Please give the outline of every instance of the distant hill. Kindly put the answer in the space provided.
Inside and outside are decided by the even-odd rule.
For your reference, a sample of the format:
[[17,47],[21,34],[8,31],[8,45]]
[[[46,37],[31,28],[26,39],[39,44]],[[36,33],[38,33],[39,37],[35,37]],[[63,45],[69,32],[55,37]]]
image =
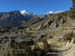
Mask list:
[[45,19],[43,20],[42,21],[35,24],[27,28],[27,30],[44,30],[53,31],[51,30],[56,31],[60,28],[63,28],[65,26],[70,26],[75,20],[74,21],[75,17],[75,9],[73,9],[75,8],[71,9],[68,11],[63,12],[54,14],[43,18]]
[[[16,11],[10,11],[10,12],[0,12],[0,25],[1,27],[26,27],[27,29],[37,29],[37,30],[41,30],[41,29],[54,29],[59,27],[62,26],[68,22],[73,20],[70,20],[70,17],[72,17],[73,18],[74,17],[74,14],[73,13],[75,12],[72,13],[72,11],[74,11],[74,9],[71,9],[72,10],[66,11],[67,12],[51,13],[49,12],[46,14],[45,15],[35,15],[30,12],[28,12],[29,11],[23,10],[23,11],[18,11],[16,10]],[[71,13],[71,14],[70,13]],[[73,14],[73,15],[72,15]]]
[[27,28],[41,21],[45,19],[44,17],[39,15],[38,17],[38,15],[34,15],[33,18],[23,23],[22,26]]
[[21,26],[22,22],[23,20],[23,22],[27,21],[32,18],[33,18],[33,15],[27,15],[25,16],[20,13],[20,11],[11,11],[9,12],[0,12],[0,26],[9,27],[17,27]]

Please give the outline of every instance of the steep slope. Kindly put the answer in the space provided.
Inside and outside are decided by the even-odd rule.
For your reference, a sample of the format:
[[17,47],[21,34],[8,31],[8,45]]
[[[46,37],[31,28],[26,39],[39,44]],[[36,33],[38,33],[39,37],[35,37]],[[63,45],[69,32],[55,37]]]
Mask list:
[[23,24],[21,25],[27,28],[43,20],[44,20],[44,17],[39,16],[35,15],[34,15],[32,19],[29,20]]
[[9,12],[1,12],[0,15],[0,26],[9,27],[16,27],[21,26],[22,22],[24,22],[32,18],[34,16],[28,15],[24,16],[19,12],[21,11],[11,11]]
[[71,22],[75,20],[71,17],[75,17],[72,15],[72,11],[75,9],[72,9],[68,11],[55,14],[53,16],[49,16],[49,17],[45,19],[40,22],[37,23],[26,29],[29,30],[46,30],[46,29],[50,31],[50,30],[53,31],[51,30],[56,31],[57,31],[58,28],[63,28],[63,26],[68,25],[71,23],[73,23]]

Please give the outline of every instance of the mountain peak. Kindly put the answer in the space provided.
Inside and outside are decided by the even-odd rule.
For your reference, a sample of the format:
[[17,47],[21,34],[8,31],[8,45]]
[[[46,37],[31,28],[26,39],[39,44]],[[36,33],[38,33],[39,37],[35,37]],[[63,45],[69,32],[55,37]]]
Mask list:
[[55,14],[63,12],[64,11],[60,11],[52,12],[54,11],[50,11],[45,14]]
[[26,10],[24,10],[20,11],[21,14],[25,16],[28,15],[32,15],[32,13]]
[[49,12],[46,13],[48,14],[54,14],[54,12],[53,11],[49,11]]

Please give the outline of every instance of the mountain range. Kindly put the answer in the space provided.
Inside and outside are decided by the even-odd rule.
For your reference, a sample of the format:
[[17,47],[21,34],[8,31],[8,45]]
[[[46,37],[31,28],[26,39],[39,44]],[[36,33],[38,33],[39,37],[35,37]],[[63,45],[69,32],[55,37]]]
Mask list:
[[[23,10],[25,11],[16,11],[4,12],[0,12],[0,26],[4,26],[2,27],[0,27],[0,56],[62,56],[60,55],[65,56],[75,56],[74,52],[75,54],[75,8],[73,8],[69,10],[68,11],[56,13],[52,12],[49,12],[44,15],[35,15],[30,12]],[[9,28],[11,27],[16,27],[14,28]]]
[[[52,16],[53,15],[53,13],[48,13],[46,15],[35,15],[32,13],[28,11],[25,10],[19,11],[18,10],[15,10],[15,11],[10,11],[10,12],[0,12],[0,26],[2,26],[2,27],[20,27],[21,26],[27,27],[35,23],[44,19],[43,18],[45,18],[45,17],[47,18],[48,16]],[[29,24],[27,25],[27,24]],[[32,21],[32,22],[31,21]],[[31,22],[31,23],[30,22]]]
[[24,11],[24,14],[22,13],[23,11],[22,12],[15,10],[17,11],[4,12],[0,12],[0,26],[7,27],[16,27],[21,26],[22,22],[28,21],[29,19],[33,18],[33,15],[31,14],[27,14],[27,12],[25,13]]

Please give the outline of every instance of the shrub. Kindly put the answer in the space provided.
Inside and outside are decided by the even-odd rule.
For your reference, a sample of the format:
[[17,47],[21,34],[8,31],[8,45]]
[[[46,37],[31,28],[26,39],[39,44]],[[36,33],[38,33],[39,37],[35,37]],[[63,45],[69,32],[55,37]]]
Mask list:
[[70,17],[73,19],[75,19],[75,8],[72,8],[70,12]]

